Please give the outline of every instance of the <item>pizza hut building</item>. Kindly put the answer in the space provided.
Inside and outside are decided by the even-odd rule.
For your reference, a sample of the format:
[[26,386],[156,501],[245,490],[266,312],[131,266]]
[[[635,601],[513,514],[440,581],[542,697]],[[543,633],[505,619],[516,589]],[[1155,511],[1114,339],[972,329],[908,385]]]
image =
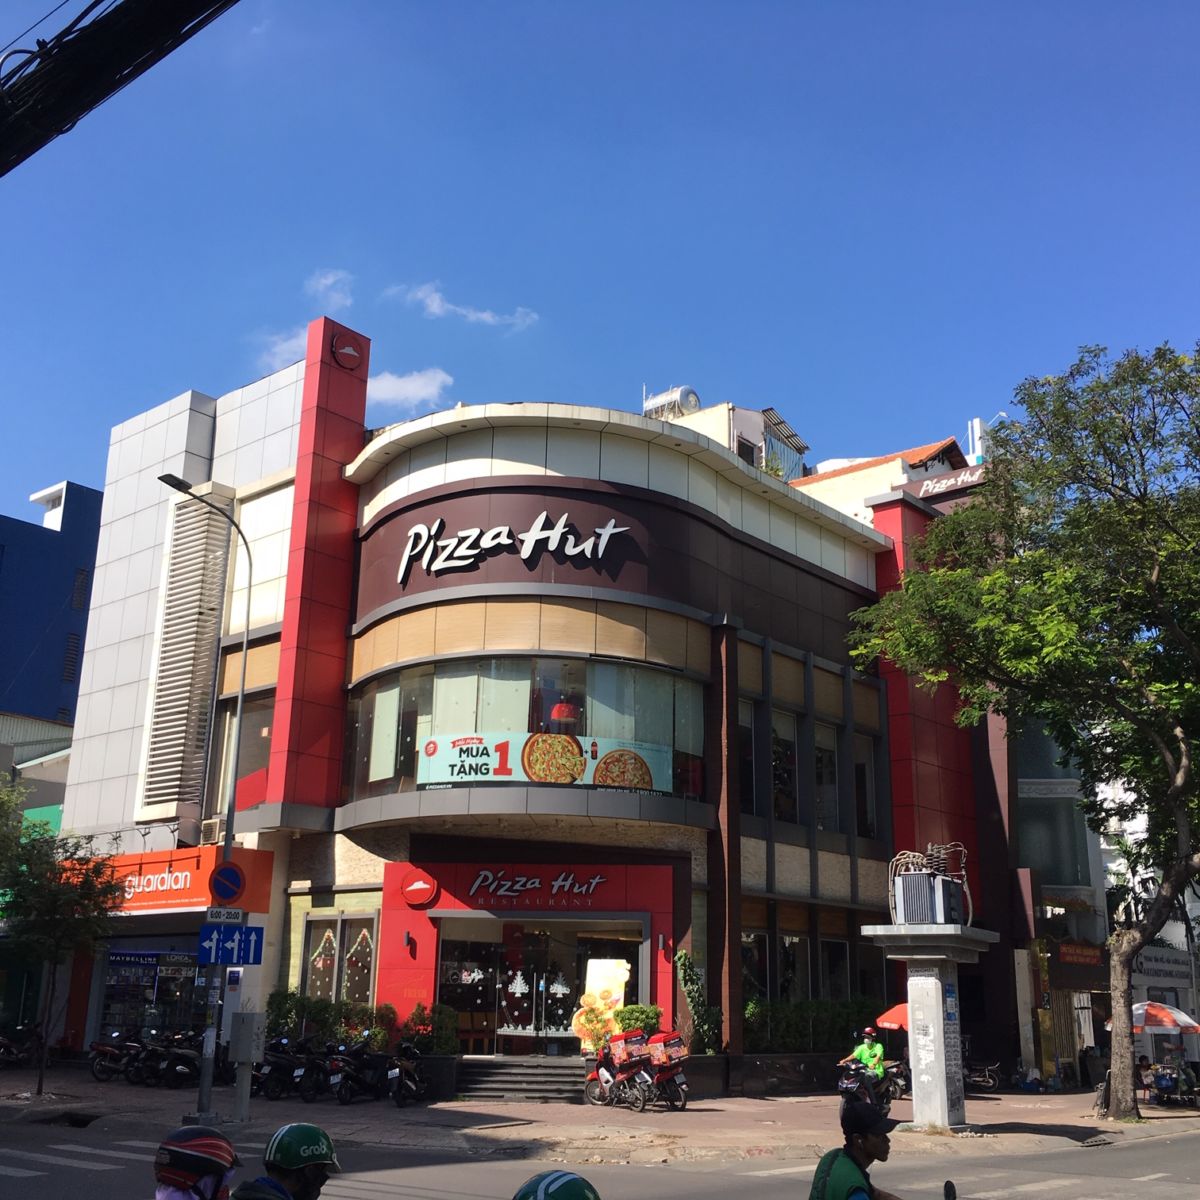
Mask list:
[[[403,1016],[418,1002],[453,1006],[466,1051],[574,1050],[572,1019],[587,1004],[650,1001],[678,1014],[673,955],[685,947],[702,967],[735,1051],[747,996],[884,996],[883,958],[856,931],[884,911],[891,841],[887,746],[879,683],[850,670],[844,645],[849,613],[875,598],[875,556],[890,540],[773,478],[730,405],[656,418],[560,403],[460,407],[370,432],[364,428],[369,342],[325,318],[310,325],[305,362],[215,400],[192,391],[114,430],[93,621],[66,809],[75,828],[134,830],[162,842],[218,839],[249,576],[245,554],[219,515],[153,485],[159,472],[178,472],[238,518],[253,551],[247,686],[234,827],[241,845],[273,851],[274,879],[260,991],[285,983],[315,995],[393,1003]],[[753,416],[761,436],[796,437],[769,409]],[[130,627],[140,640],[122,671]],[[111,692],[133,684],[126,708]]]

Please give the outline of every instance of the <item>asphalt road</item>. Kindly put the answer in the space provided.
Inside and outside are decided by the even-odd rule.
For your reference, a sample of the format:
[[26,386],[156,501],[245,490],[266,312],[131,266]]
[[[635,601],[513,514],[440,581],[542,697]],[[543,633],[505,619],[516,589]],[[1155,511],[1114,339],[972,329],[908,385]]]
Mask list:
[[[1041,1200],[1073,1200],[1077,1197],[1116,1200],[1163,1195],[1200,1195],[1200,1132],[1087,1149],[1078,1148],[1031,1156],[907,1157],[874,1167],[873,1181],[907,1200],[940,1200],[944,1180],[949,1174],[966,1200]],[[150,1200],[153,1194],[151,1162],[157,1132],[128,1125],[76,1128],[28,1124],[0,1126],[0,1200],[86,1195],[89,1200]],[[346,1173],[329,1181],[323,1200],[507,1200],[527,1176],[560,1164],[495,1159],[448,1162],[437,1155],[346,1143],[338,1148]],[[733,1193],[766,1200],[794,1200],[806,1196],[814,1163],[771,1166],[768,1161],[743,1160],[721,1165],[696,1163],[649,1166],[602,1164],[581,1168],[607,1200],[634,1195],[666,1200],[725,1200]],[[246,1174],[258,1173],[260,1162],[246,1161]]]

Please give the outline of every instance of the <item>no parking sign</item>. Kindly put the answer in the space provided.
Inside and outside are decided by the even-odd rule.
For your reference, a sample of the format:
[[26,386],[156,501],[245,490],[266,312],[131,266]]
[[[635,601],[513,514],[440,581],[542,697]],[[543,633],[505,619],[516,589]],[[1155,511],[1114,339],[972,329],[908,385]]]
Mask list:
[[246,889],[246,876],[244,870],[235,862],[231,860],[217,863],[209,876],[209,889],[213,902],[218,905],[233,905],[240,899]]

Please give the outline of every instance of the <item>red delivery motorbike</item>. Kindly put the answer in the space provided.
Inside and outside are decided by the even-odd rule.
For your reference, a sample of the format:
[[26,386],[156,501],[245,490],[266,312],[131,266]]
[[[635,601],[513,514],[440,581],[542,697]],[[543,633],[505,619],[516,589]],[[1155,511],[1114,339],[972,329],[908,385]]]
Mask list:
[[596,1067],[585,1080],[584,1099],[592,1105],[626,1105],[635,1111],[642,1112],[648,1103],[652,1078],[646,1068],[650,1065],[649,1056],[645,1054],[646,1038],[642,1030],[634,1030],[608,1038],[598,1054]]

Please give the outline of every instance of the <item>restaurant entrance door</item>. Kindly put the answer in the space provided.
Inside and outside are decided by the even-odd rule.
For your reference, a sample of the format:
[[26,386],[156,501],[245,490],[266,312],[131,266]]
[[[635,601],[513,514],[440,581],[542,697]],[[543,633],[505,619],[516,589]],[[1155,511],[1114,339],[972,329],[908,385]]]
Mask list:
[[[579,1052],[579,1039],[571,1020],[581,1008],[598,1006],[613,1009],[642,999],[643,977],[641,966],[647,935],[640,920],[592,920],[544,918],[522,921],[484,914],[441,919],[437,1001],[457,1010],[460,1052],[471,1054],[536,1054],[567,1055]],[[588,995],[588,986],[596,987],[596,995]]]

